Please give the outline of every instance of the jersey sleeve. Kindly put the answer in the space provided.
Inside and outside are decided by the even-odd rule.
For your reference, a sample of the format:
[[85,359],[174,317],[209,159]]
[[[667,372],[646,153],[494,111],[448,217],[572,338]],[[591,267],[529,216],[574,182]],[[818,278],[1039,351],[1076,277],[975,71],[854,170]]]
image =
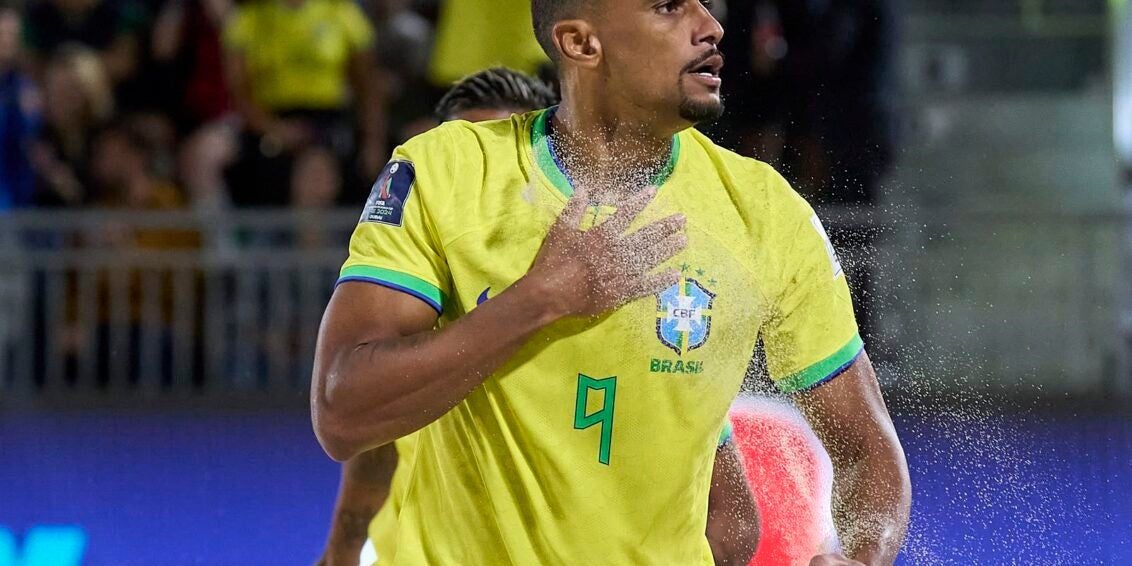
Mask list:
[[783,393],[795,393],[813,389],[833,379],[850,367],[863,352],[863,345],[855,319],[847,281],[835,251],[821,222],[811,208],[791,191],[791,195],[798,205],[798,212],[781,233],[780,246],[784,251],[780,264],[779,288],[768,319],[761,331],[771,378]]
[[[446,155],[440,135],[425,135],[436,143],[412,141],[413,149],[399,147],[376,181],[350,241],[349,255],[340,273],[338,284],[350,281],[367,282],[399,291],[422,300],[441,314],[451,287],[450,274],[439,239],[428,197],[452,182],[450,171],[450,156]],[[446,199],[439,199],[438,206]]]

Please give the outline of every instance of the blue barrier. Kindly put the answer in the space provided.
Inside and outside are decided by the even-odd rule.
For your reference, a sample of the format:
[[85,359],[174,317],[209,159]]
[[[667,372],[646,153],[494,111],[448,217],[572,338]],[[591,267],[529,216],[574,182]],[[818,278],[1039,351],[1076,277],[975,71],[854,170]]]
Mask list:
[[[84,565],[166,565],[311,564],[321,551],[338,480],[339,467],[321,453],[304,412],[195,413],[182,411],[167,413],[68,412],[0,415],[0,566],[42,565],[41,541],[57,541],[59,549],[79,547]],[[1105,564],[1132,562],[1132,425],[1129,421],[1103,415],[1070,419],[1039,416],[979,419],[897,418],[912,471],[915,495],[912,532],[901,564]],[[64,531],[39,530],[44,525],[66,525]]]

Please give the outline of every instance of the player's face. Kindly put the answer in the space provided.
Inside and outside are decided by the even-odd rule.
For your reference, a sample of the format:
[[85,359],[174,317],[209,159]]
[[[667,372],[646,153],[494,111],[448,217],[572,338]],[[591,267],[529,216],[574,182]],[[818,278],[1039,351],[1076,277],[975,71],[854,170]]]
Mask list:
[[722,27],[709,11],[709,3],[702,0],[604,0],[601,7],[600,20],[597,26],[609,75],[610,85],[636,104],[654,106],[658,112],[677,111],[682,119],[692,123],[718,118],[723,110],[720,73],[724,60],[717,46],[723,35]]
[[514,114],[523,114],[526,110],[516,109],[474,108],[455,113],[451,118],[457,120],[464,120],[470,122],[478,122],[507,119]]

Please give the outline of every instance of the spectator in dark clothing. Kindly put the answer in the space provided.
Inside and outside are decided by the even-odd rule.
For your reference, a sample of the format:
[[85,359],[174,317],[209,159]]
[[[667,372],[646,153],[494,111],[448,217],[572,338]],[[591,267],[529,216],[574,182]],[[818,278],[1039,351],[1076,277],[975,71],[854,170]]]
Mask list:
[[[774,163],[800,192],[816,204],[870,205],[877,201],[880,183],[892,160],[895,142],[892,75],[895,21],[888,0],[758,0],[729,4],[730,28],[722,47],[728,55],[726,94],[731,101],[726,121],[716,125],[716,134],[728,145],[749,156]],[[867,230],[837,225],[837,217],[829,218],[829,234],[840,253],[852,287],[858,322],[867,340],[873,329],[871,274],[867,257],[876,235]]]
[[388,128],[390,145],[399,145],[414,136],[437,125],[429,114],[442,92],[429,84],[426,75],[434,39],[434,28],[432,23],[410,8],[408,0],[366,0],[362,3],[375,25],[380,83],[389,106]]
[[427,68],[431,52],[434,30],[431,24],[425,18],[409,8],[407,0],[368,0],[365,4],[375,26],[377,47],[382,65],[400,76],[411,78],[423,77]]
[[224,20],[233,8],[231,0],[169,0],[162,8],[156,19],[153,33],[152,56],[156,65],[161,68],[167,84],[161,86],[167,93],[167,111],[175,117],[181,132],[189,133],[204,125],[225,117],[233,110],[225,73],[221,35]]
[[[125,275],[125,304],[115,304],[113,276],[99,275],[96,286],[96,310],[99,324],[95,333],[96,379],[101,385],[111,380],[112,359],[118,355],[124,358],[128,383],[157,379],[167,385],[173,376],[171,335],[175,307],[174,270],[162,268],[121,268],[117,273]],[[91,181],[101,188],[93,205],[104,210],[135,211],[172,211],[185,207],[180,191],[162,172],[158,159],[162,150],[138,124],[122,121],[105,128],[94,138],[90,172]],[[119,250],[126,253],[135,250],[190,250],[198,248],[200,237],[194,230],[161,227],[131,228],[107,223],[85,236],[84,247]],[[143,367],[142,356],[128,356],[113,348],[113,337],[116,325],[128,338],[127,352],[140,352],[147,339],[156,345],[156,354],[150,367]]]
[[[808,0],[804,2],[784,2],[797,12],[792,17],[812,30],[807,34],[796,34],[795,60],[791,65],[792,80],[802,95],[794,97],[791,118],[795,125],[797,143],[786,146],[797,151],[786,156],[787,162],[794,161],[800,189],[816,204],[873,205],[879,200],[880,185],[894,155],[895,137],[892,73],[894,60],[895,22],[889,0]],[[875,321],[870,254],[878,235],[867,227],[844,226],[831,219],[828,235],[842,254],[843,265],[849,279],[862,335],[867,339],[874,337]]]
[[7,7],[0,7],[0,211],[32,205],[34,189],[34,172],[30,164],[31,147],[38,135],[41,121],[39,93],[30,79],[17,68],[20,37],[20,16],[15,10]]
[[727,122],[716,125],[723,141],[740,152],[779,165],[801,191],[818,203],[872,203],[875,199],[880,179],[890,163],[894,141],[892,75],[895,22],[887,0],[757,0],[729,4],[730,31],[723,44],[731,74],[724,83],[728,99],[743,101],[729,106]]
[[137,69],[141,47],[139,38],[144,24],[143,11],[135,4],[125,1],[95,0],[35,0],[28,8],[25,25],[25,41],[36,76],[41,76],[44,64],[63,48],[75,44],[88,48],[97,53],[113,85],[117,85],[133,77]]
[[888,0],[809,0],[799,3],[779,0],[789,51],[782,63],[789,98],[787,146],[795,152],[785,158],[799,179],[802,190],[816,203],[869,204],[875,203],[881,178],[890,163],[894,144],[892,65],[894,61],[894,19]]
[[226,24],[223,35],[232,94],[245,128],[240,159],[231,174],[232,198],[238,204],[255,206],[289,204],[287,188],[294,164],[309,149],[329,149],[342,164],[355,159],[360,178],[374,179],[386,160],[384,104],[375,77],[374,30],[361,9],[350,0],[252,0],[240,5]]
[[164,79],[168,113],[172,116],[183,139],[178,155],[178,176],[194,206],[199,209],[214,210],[226,208],[230,203],[223,171],[236,159],[238,135],[232,101],[225,72],[221,35],[225,19],[233,8],[232,0],[169,0],[158,15],[153,32],[153,59]]
[[76,47],[60,50],[46,66],[44,83],[45,125],[40,138],[33,146],[31,160],[37,179],[37,202],[44,205],[73,206],[90,203],[90,195],[86,192],[91,139],[100,126],[112,117],[114,100],[100,59],[91,51]]
[[828,171],[818,201],[857,204],[872,204],[876,201],[880,183],[892,161],[895,142],[893,65],[895,61],[895,19],[888,0],[830,0],[823,11],[815,11],[819,24],[818,49],[828,74],[823,74],[813,104],[821,121],[817,128],[829,158]]

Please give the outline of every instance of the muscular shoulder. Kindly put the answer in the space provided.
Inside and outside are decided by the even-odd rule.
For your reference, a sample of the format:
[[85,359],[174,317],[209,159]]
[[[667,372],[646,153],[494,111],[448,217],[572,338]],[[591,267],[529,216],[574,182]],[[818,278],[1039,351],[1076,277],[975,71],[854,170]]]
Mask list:
[[480,200],[489,185],[494,186],[512,174],[519,166],[518,137],[524,130],[519,117],[508,120],[480,123],[460,121],[447,122],[411,139],[395,150],[393,159],[410,162],[416,173],[417,185],[426,205],[441,222],[448,220],[447,216],[464,217],[467,207]]
[[448,122],[412,138],[401,147],[398,151],[421,160],[428,159],[444,160],[448,161],[453,174],[463,179],[467,179],[468,167],[478,168],[487,160],[501,160],[507,158],[507,154],[514,151],[517,132],[521,130],[521,126],[516,119],[478,123],[472,123],[464,121],[454,121]]

